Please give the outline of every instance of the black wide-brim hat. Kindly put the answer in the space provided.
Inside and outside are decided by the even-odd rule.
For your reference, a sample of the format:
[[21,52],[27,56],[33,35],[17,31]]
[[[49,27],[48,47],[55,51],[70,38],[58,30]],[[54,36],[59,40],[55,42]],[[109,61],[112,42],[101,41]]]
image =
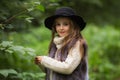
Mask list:
[[80,32],[81,31],[85,28],[86,24],[82,17],[77,15],[76,14],[74,10],[68,7],[64,7],[57,9],[55,12],[55,14],[47,18],[46,18],[44,22],[45,26],[46,27],[51,30],[52,30],[53,25],[56,18],[61,17],[67,17],[71,19],[72,20],[77,23],[80,28]]

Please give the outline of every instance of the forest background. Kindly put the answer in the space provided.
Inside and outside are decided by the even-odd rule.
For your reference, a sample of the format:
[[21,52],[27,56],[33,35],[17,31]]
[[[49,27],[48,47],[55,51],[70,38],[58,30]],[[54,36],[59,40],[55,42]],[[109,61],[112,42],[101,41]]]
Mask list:
[[87,25],[85,29],[82,33],[88,44],[88,56],[89,74],[90,80],[120,80],[120,4],[120,0],[1,0],[0,3],[0,80],[44,80],[45,74],[42,72],[38,66],[34,64],[34,57],[38,55],[47,55],[47,52],[50,40],[51,33],[50,30],[46,29],[44,26],[44,19],[50,15],[51,15],[55,14],[53,13],[55,9],[60,7],[67,6],[71,7],[76,10],[77,13],[83,17],[87,23]]

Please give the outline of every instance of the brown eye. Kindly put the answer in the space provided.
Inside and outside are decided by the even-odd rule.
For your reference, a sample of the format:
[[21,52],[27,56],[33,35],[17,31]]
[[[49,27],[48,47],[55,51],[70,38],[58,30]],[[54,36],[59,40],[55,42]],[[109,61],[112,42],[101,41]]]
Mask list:
[[55,27],[59,27],[60,25],[61,24],[57,23],[56,22]]
[[65,26],[66,26],[70,25],[67,23],[62,24]]

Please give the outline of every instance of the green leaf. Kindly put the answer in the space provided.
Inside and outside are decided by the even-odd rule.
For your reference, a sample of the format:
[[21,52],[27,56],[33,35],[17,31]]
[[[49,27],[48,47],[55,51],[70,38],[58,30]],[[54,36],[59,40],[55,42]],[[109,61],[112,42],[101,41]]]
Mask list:
[[25,52],[24,47],[20,46],[14,46],[9,49],[12,50],[16,52],[17,53],[25,54]]
[[0,28],[3,29],[4,29],[4,28],[3,24],[0,24]]
[[35,54],[35,50],[34,50],[31,48],[25,48],[25,49],[27,53],[28,54],[32,56],[37,56]]
[[12,46],[12,42],[8,41],[3,41],[0,45],[0,46],[5,47]]
[[36,8],[37,9],[44,12],[45,10],[44,6],[42,5],[37,5]]
[[25,19],[27,22],[31,23],[32,21],[30,20],[35,19],[33,17],[29,17]]
[[5,51],[5,52],[12,53],[13,53],[13,51],[8,49],[6,50]]
[[32,7],[27,9],[28,11],[29,12],[34,10],[34,8]]
[[40,5],[40,2],[34,2],[34,5]]
[[0,69],[0,74],[1,74],[5,77],[7,77],[9,73],[16,74],[18,73],[13,69],[2,69],[1,71]]
[[52,2],[57,2],[59,0],[49,0]]

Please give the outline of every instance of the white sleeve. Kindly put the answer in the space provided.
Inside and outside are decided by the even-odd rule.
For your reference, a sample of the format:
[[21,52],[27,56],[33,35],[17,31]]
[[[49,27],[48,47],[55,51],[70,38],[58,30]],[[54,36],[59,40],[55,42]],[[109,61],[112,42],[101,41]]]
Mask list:
[[71,74],[76,68],[80,63],[81,59],[80,46],[80,41],[77,41],[77,42],[74,47],[70,50],[68,55],[65,61],[63,62],[59,61],[47,56],[43,56],[42,59],[41,64],[46,67],[50,69],[59,73],[66,74]]

